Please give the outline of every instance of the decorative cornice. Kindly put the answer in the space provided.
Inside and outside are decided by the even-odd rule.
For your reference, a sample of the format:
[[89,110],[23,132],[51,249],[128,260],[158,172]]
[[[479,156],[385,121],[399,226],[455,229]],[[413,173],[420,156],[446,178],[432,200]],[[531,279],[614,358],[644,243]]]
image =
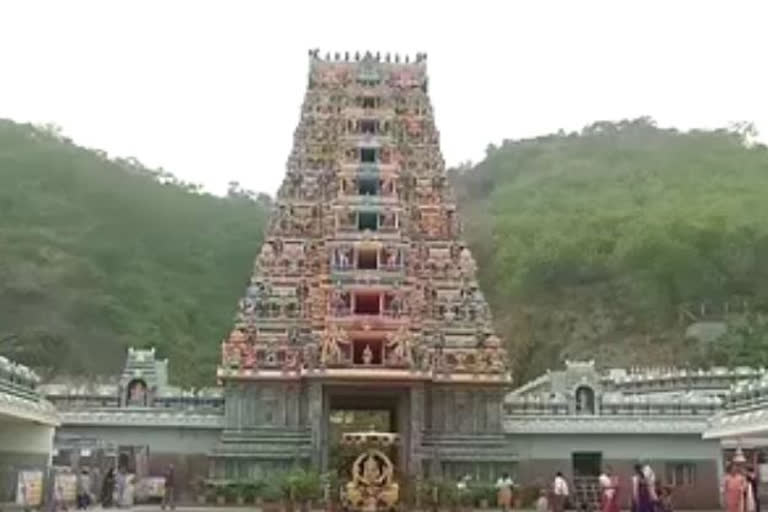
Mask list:
[[707,419],[703,417],[633,416],[616,417],[567,415],[563,416],[529,417],[506,416],[503,421],[504,431],[508,434],[698,434],[702,434],[707,428]]
[[90,411],[64,412],[60,414],[62,424],[66,426],[77,425],[147,427],[176,427],[210,429],[224,428],[224,419],[222,415],[212,414],[191,414],[155,411],[150,410],[141,412],[133,411]]
[[55,427],[60,425],[60,418],[55,408],[51,403],[44,399],[36,400],[32,400],[14,395],[10,393],[0,392],[0,415],[7,415],[21,420],[32,421]]
[[733,437],[765,435],[768,430],[768,408],[762,408],[758,409],[736,412],[722,412],[710,420],[709,427],[703,434],[704,439],[715,439]]
[[217,376],[220,380],[296,380],[304,378],[319,378],[377,380],[382,378],[400,380],[432,381],[438,383],[491,383],[508,385],[511,381],[511,376],[507,374],[467,373],[450,373],[390,368],[379,369],[363,368],[348,368],[302,369],[287,371],[264,369],[239,369],[218,367]]

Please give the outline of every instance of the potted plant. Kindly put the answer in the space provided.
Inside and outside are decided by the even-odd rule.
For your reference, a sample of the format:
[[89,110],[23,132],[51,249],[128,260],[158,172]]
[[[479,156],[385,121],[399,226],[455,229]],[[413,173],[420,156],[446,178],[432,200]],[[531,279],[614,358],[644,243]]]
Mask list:
[[491,507],[491,505],[497,501],[497,490],[494,484],[487,483],[478,484],[473,491],[475,504],[483,509],[487,509]]
[[216,486],[210,482],[205,482],[205,489],[204,493],[205,495],[205,499],[207,503],[214,503],[216,499]]
[[259,481],[255,481],[253,482],[249,482],[242,484],[242,489],[241,494],[244,502],[246,503],[257,504],[261,492],[262,483]]
[[298,503],[302,512],[310,512],[312,502],[319,500],[323,494],[323,488],[320,474],[314,471],[308,471],[302,468],[297,468],[288,475],[288,479],[289,495],[293,504]]
[[250,484],[243,482],[238,482],[229,485],[232,489],[235,499],[235,503],[240,506],[244,505],[246,500],[246,489]]
[[193,491],[195,494],[195,500],[198,504],[202,505],[206,503],[206,485],[204,479],[199,477],[194,480],[193,486]]
[[284,499],[285,499],[284,480],[285,480],[284,476],[280,474],[272,474],[263,484],[260,491],[260,497],[263,503],[262,508],[264,512],[282,512]]
[[227,492],[227,484],[219,484],[215,486],[215,490],[216,502],[218,505],[222,505],[226,504]]
[[458,512],[460,508],[459,492],[456,483],[450,480],[442,480],[437,483],[438,487],[438,503],[441,508],[447,508],[455,512]]
[[228,483],[223,486],[223,494],[225,499],[225,503],[235,503],[237,499],[239,492],[239,485],[236,483]]

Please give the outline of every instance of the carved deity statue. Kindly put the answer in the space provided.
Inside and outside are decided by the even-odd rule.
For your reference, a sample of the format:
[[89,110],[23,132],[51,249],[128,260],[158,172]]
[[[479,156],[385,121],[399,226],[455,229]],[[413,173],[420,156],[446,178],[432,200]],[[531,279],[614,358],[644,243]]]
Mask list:
[[342,346],[348,346],[350,342],[346,332],[342,329],[334,325],[326,329],[325,333],[322,339],[320,359],[320,363],[324,366],[328,364],[332,364],[341,362],[343,358]]
[[412,333],[405,326],[401,326],[395,333],[390,335],[386,347],[391,350],[389,357],[390,362],[397,364],[405,363],[409,366],[413,365]]
[[377,482],[381,476],[381,469],[379,464],[374,456],[369,456],[365,461],[363,465],[363,479],[371,483]]
[[395,268],[397,264],[398,256],[399,252],[397,249],[393,249],[389,251],[387,259],[387,264],[389,268]]
[[272,243],[268,242],[263,244],[261,252],[258,259],[258,265],[261,269],[265,269],[271,266],[275,259],[275,252]]
[[474,259],[471,254],[468,248],[464,247],[461,251],[459,257],[459,267],[463,276],[468,277],[473,275],[476,271],[476,265]]
[[367,365],[371,365],[373,358],[373,354],[370,345],[366,345],[363,352],[362,357],[363,363]]

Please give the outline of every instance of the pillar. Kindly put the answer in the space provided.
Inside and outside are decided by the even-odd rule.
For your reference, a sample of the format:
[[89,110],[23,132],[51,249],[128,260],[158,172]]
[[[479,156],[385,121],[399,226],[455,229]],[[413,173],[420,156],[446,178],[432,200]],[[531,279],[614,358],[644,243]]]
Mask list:
[[408,458],[409,462],[408,473],[412,477],[419,477],[423,474],[421,456],[422,437],[425,424],[425,417],[424,415],[426,403],[424,385],[420,383],[411,387],[409,399],[409,417],[410,423],[409,428],[408,451],[409,449]]
[[311,433],[311,462],[313,467],[321,467],[322,460],[323,434],[323,400],[322,385],[318,382],[310,382],[308,390],[308,421]]

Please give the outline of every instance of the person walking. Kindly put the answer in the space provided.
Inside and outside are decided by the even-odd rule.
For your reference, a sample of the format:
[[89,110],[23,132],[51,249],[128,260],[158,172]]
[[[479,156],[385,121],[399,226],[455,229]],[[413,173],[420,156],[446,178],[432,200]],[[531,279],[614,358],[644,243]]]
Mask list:
[[114,501],[115,505],[119,508],[123,506],[125,490],[126,488],[126,479],[127,479],[125,471],[123,468],[119,468],[117,472],[116,479],[116,484],[114,497]]
[[80,474],[78,475],[76,483],[77,493],[77,509],[82,510],[86,510],[90,504],[90,476],[86,469],[82,469]]
[[600,491],[600,496],[601,512],[620,512],[620,508],[618,498],[618,490],[619,484],[618,477],[613,474],[612,468],[608,465],[599,477]]
[[161,509],[164,510],[169,506],[171,510],[175,510],[175,489],[176,485],[175,476],[175,470],[173,464],[170,464],[167,469],[164,476],[165,478],[165,487]]
[[114,468],[109,468],[102,483],[100,499],[103,508],[109,508],[113,506],[114,499],[115,483],[116,485]]
[[653,505],[648,481],[643,470],[643,468],[639,463],[634,466],[635,473],[632,478],[632,512],[653,512]]
[[549,512],[549,504],[548,493],[546,489],[540,489],[539,496],[536,502],[535,508],[536,512]]
[[760,503],[758,491],[759,489],[759,483],[757,471],[754,466],[748,467],[746,472],[747,492],[747,498],[746,505],[747,512],[760,512]]
[[648,486],[649,496],[652,510],[659,508],[659,499],[658,484],[655,473],[650,465],[647,461],[643,463],[642,471]]
[[514,483],[510,476],[506,473],[504,473],[501,478],[498,479],[496,483],[497,495],[497,503],[503,512],[510,511],[512,499],[512,491]]
[[552,512],[563,512],[569,496],[569,486],[562,473],[563,472],[558,471],[555,476],[552,486]]
[[725,509],[726,512],[746,512],[745,507],[745,499],[747,487],[747,482],[743,474],[739,465],[735,463],[731,463],[728,474],[725,476],[723,488]]

